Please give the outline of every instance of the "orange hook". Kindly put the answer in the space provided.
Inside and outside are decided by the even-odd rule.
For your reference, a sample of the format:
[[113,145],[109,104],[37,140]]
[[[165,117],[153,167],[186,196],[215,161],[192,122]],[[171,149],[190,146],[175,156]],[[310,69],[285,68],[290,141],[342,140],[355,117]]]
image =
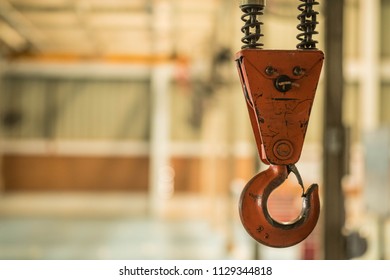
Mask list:
[[291,171],[297,176],[299,184],[303,187],[302,181],[297,169],[294,165],[271,165],[268,169],[254,176],[247,184],[243,190],[240,199],[239,208],[241,221],[247,232],[257,241],[263,244],[271,247],[282,248],[292,246],[304,240],[314,229],[319,218],[320,206],[318,190],[318,185],[314,184],[309,187],[306,192],[303,190],[302,201],[302,209],[300,214],[295,220],[285,223],[279,222],[273,219],[268,211],[267,204],[271,192],[281,185],[286,179]]

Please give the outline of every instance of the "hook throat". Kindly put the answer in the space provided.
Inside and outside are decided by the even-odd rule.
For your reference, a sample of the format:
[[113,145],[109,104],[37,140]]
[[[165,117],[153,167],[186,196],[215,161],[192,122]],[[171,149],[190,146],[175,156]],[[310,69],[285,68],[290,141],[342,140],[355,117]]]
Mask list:
[[270,196],[274,190],[280,186],[288,178],[289,171],[286,165],[271,165],[268,169],[254,176],[247,184],[241,194],[239,206],[240,217],[245,230],[258,242],[271,247],[281,248],[295,245],[305,239],[312,231],[315,227],[319,216],[319,206],[318,185],[314,184],[309,187],[302,198],[302,206],[298,216],[290,221],[282,222],[275,220],[270,213],[268,204]]

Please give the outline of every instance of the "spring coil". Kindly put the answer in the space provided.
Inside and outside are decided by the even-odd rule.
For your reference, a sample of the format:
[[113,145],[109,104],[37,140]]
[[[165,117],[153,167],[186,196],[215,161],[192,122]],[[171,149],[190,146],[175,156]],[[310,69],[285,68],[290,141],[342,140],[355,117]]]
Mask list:
[[299,0],[303,3],[298,6],[298,10],[302,12],[297,17],[300,22],[297,26],[297,29],[302,32],[295,37],[301,42],[296,45],[297,49],[316,49],[316,45],[318,42],[313,39],[313,35],[317,35],[319,33],[315,30],[318,23],[317,20],[317,16],[319,13],[313,10],[313,6],[320,4],[314,0]]
[[264,6],[260,5],[249,4],[245,5],[239,6],[244,14],[241,16],[241,20],[245,22],[245,23],[241,30],[244,34],[244,37],[240,40],[244,45],[240,48],[243,49],[253,48],[256,49],[261,49],[264,45],[263,43],[259,42],[260,38],[264,36],[261,32],[261,26],[263,23],[258,20],[258,16],[263,15]]

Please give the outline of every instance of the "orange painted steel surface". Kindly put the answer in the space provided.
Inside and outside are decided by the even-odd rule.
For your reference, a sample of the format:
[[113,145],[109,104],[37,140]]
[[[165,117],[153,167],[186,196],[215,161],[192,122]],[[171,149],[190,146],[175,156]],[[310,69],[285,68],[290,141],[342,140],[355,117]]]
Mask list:
[[295,245],[305,239],[315,228],[320,212],[320,204],[317,184],[312,184],[307,191],[303,191],[301,214],[294,221],[283,223],[274,220],[269,213],[267,206],[268,199],[271,193],[285,181],[289,173],[293,172],[298,178],[299,183],[304,190],[301,178],[294,164],[299,160],[322,67],[324,58],[323,52],[316,50],[272,50],[244,49],[237,53],[236,58],[237,65],[260,158],[265,164],[270,164],[269,168],[253,177],[247,184],[241,195],[239,206],[241,221],[247,232],[257,241],[267,246],[281,248]]
[[280,223],[272,218],[267,208],[267,202],[271,192],[281,185],[288,176],[288,170],[286,166],[271,165],[267,170],[258,174],[248,182],[241,195],[239,207],[241,220],[247,232],[257,241],[263,244],[271,247],[282,248],[292,246],[304,240],[312,231],[315,227],[319,217],[320,209],[318,190],[318,186],[314,184],[310,186],[302,198],[302,210],[299,216],[293,221],[286,223]]
[[294,164],[299,160],[309,120],[311,110],[323,62],[324,56],[321,51],[313,50],[306,51],[298,50],[257,50],[249,49],[238,52],[236,56],[239,73],[246,97],[249,114],[261,160],[267,164],[283,165]]

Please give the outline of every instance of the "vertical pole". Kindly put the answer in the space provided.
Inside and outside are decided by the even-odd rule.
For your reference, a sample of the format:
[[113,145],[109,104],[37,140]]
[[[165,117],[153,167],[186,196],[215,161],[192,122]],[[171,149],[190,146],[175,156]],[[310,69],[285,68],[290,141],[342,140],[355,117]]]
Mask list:
[[[173,190],[173,180],[170,168],[170,153],[169,149],[170,141],[170,86],[172,74],[172,66],[168,60],[166,63],[156,61],[152,64],[151,75],[151,112],[150,135],[150,153],[149,176],[149,213],[152,217],[159,218],[163,216],[168,196],[172,194]],[[171,28],[170,19],[172,15],[172,5],[169,1],[150,0],[149,4],[151,8],[151,32],[153,40],[151,51],[153,55],[162,57],[166,56],[171,48]]]
[[170,194],[172,185],[170,185],[171,182],[167,181],[167,174],[170,162],[169,147],[170,116],[169,103],[169,88],[171,72],[169,65],[155,65],[152,70],[151,77],[151,108],[152,112],[151,121],[149,177],[149,211],[152,217],[161,217],[164,211],[167,194],[168,196]]
[[[3,171],[3,165],[2,167],[3,161],[3,147],[2,142],[4,139],[3,140],[3,135],[2,126],[0,126],[0,196],[3,194],[4,190]],[[2,56],[0,54],[0,100],[2,100],[2,96],[1,96],[3,84],[3,77],[4,73],[3,73],[5,66],[5,62]],[[0,107],[0,115],[3,115],[3,108]]]
[[380,69],[379,65],[380,41],[379,37],[380,27],[380,0],[360,0],[359,13],[360,11],[360,23],[359,30],[361,30],[360,43],[361,47],[361,67],[359,83],[360,81],[360,94],[361,98],[360,107],[360,113],[363,132],[369,130],[377,128],[379,121],[379,113],[380,83]]
[[[380,110],[379,104],[380,96],[380,65],[379,61],[380,47],[380,19],[381,15],[380,11],[381,5],[381,0],[372,0],[368,1],[360,0],[359,5],[360,17],[361,19],[359,29],[362,31],[360,40],[361,52],[360,91],[360,112],[362,127],[362,133],[379,128],[380,120],[379,114]],[[378,217],[378,241],[377,246],[379,259],[385,259],[385,223],[386,219],[383,213],[377,212]]]
[[342,122],[343,80],[343,24],[344,0],[328,0],[324,2],[326,19],[325,34],[325,54],[326,58],[325,73],[325,101],[324,132],[323,140],[324,142],[324,160],[323,172],[324,178],[323,182],[324,198],[323,208],[324,210],[324,259],[346,259],[346,240],[342,234],[342,230],[345,220],[344,200],[341,183],[342,179],[345,174],[345,131]]

